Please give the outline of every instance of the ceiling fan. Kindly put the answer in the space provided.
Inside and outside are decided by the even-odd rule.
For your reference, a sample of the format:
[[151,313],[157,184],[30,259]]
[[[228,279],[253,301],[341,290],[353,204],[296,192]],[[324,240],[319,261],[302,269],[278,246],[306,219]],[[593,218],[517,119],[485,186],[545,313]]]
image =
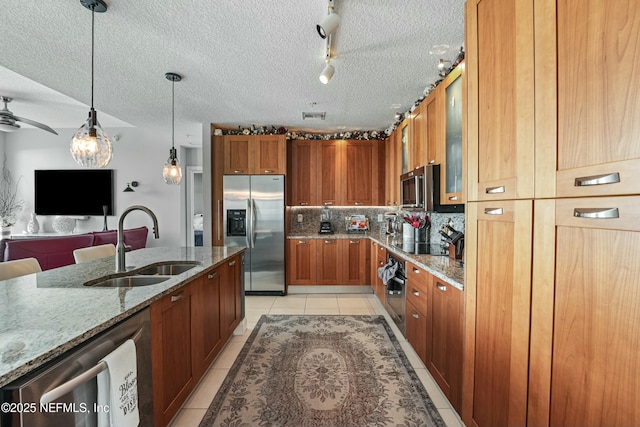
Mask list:
[[16,116],[8,109],[7,104],[13,100],[13,98],[4,96],[0,96],[0,102],[4,102],[4,107],[0,111],[0,131],[8,132],[12,132],[20,129],[20,125],[15,122],[21,122],[41,129],[52,133],[58,136],[57,132],[48,126],[38,122],[24,118]]

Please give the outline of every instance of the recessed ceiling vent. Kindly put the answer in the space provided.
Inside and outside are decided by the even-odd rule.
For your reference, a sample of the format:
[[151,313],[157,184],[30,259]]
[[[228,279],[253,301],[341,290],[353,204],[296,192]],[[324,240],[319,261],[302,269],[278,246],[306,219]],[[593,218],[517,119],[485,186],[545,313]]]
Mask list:
[[326,114],[326,112],[302,112],[302,116],[303,120],[308,119],[314,119],[325,120]]

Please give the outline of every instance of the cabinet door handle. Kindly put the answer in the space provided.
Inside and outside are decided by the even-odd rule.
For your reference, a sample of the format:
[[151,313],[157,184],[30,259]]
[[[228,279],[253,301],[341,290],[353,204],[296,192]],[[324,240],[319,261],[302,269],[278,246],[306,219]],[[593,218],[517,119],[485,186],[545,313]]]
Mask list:
[[309,204],[306,202],[300,202],[300,205],[302,206],[306,206]]
[[585,177],[580,177],[575,179],[574,186],[587,186],[618,183],[620,182],[620,176],[618,172],[613,173],[605,174],[589,176]]
[[503,208],[486,208],[485,207],[484,212],[486,215],[501,215],[505,212],[503,212]]
[[324,240],[324,243],[327,244],[334,244],[335,242],[335,240]]
[[450,196],[448,199],[448,200],[453,201],[454,201],[458,200],[458,196]]
[[365,204],[362,202],[356,202],[354,203],[356,206],[360,206]]
[[421,296],[420,295],[419,291],[418,291],[414,289],[413,291],[412,289],[412,294],[417,297]]
[[606,208],[602,209],[596,208],[592,209],[588,208],[574,208],[574,216],[581,218],[606,219],[619,218],[619,213],[618,208]]
[[412,311],[412,316],[413,318],[418,319],[419,317],[419,315],[417,313],[413,312]]
[[435,164],[435,160],[431,160],[427,163],[430,164]]
[[446,285],[438,284],[437,286],[438,290],[442,291],[446,291],[447,289]]
[[272,169],[266,169],[265,168],[264,173],[272,173],[275,171]]
[[333,202],[324,202],[324,205],[329,206],[329,205],[333,205]]
[[361,242],[358,240],[351,240],[350,239],[349,244],[358,244]]
[[384,250],[385,248],[381,246],[379,249],[380,250]]
[[179,301],[183,298],[184,294],[184,292],[180,292],[179,294],[173,295],[172,295],[170,300],[171,300],[172,303]]
[[505,187],[503,186],[499,186],[497,187],[490,187],[486,188],[486,194],[493,194],[504,193],[505,191]]
[[217,277],[217,272],[213,272],[213,273],[208,274],[207,278],[210,279],[215,279],[213,278]]
[[230,264],[228,264],[231,268],[231,266],[235,266],[236,265],[236,261],[234,260],[228,263]]
[[385,264],[383,261],[379,261],[379,265],[381,265],[381,266]]
[[418,274],[420,273],[420,270],[415,268],[412,268],[413,273]]
[[243,173],[244,171],[244,169],[236,169],[235,168],[234,173]]
[[304,241],[300,240],[299,239],[298,244],[307,244],[307,241]]

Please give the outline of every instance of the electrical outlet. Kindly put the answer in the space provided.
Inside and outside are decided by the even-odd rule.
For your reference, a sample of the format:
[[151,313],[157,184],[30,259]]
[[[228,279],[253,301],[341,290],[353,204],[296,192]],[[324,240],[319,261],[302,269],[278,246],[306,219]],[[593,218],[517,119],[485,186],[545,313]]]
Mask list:
[[383,214],[378,214],[378,216],[377,221],[379,222],[383,222]]
[[303,221],[303,214],[297,214],[297,221],[298,223],[302,223]]

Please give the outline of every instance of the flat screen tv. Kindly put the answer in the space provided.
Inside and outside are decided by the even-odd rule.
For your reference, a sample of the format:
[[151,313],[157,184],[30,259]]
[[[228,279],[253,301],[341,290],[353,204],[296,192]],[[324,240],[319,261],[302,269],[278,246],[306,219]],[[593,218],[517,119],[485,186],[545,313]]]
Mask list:
[[103,216],[103,205],[107,205],[107,215],[114,215],[114,171],[110,169],[93,169],[89,170],[76,169],[72,170],[35,170],[35,214],[41,215],[92,216]]

